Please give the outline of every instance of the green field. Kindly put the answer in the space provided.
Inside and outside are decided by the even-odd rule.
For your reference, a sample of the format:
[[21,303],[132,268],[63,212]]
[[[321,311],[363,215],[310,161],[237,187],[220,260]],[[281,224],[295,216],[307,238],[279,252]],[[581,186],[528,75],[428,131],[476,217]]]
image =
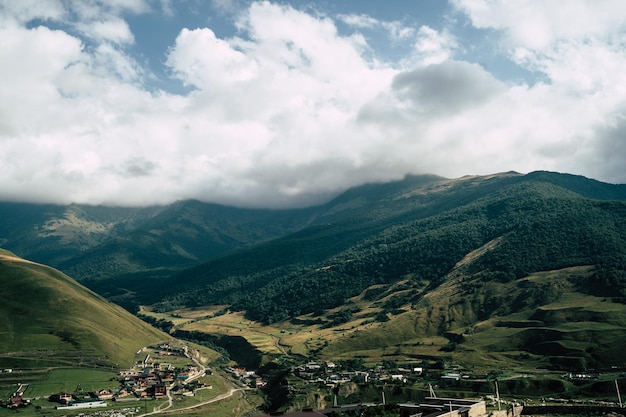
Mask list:
[[82,368],[64,368],[47,370],[46,369],[24,370],[15,369],[11,374],[4,373],[0,375],[0,398],[6,399],[14,392],[18,384],[23,384],[28,386],[23,395],[27,398],[46,398],[53,394],[61,392],[74,392],[79,389],[86,394],[87,392],[104,388],[115,388],[119,386],[116,378],[118,374],[114,371]]
[[46,397],[52,394],[60,392],[74,392],[78,389],[85,393],[105,388],[116,388],[120,385],[117,380],[118,375],[117,372],[97,370],[93,369],[77,369],[57,369],[49,371],[46,375],[45,379],[41,381],[33,381],[30,385],[26,395],[29,397]]
[[[58,369],[13,370],[13,373],[0,373],[0,399],[8,399],[21,383],[24,398],[32,399],[32,405],[27,408],[19,409],[19,416],[63,416],[61,415],[73,416],[96,411],[94,410],[55,410],[56,403],[52,403],[47,400],[50,395],[61,392],[75,393],[76,396],[101,389],[119,387],[119,376],[116,371],[110,370],[71,368],[56,368]],[[198,380],[204,387],[197,390],[193,396],[174,395],[173,407],[164,415],[209,415],[231,415],[226,411],[222,414],[215,414],[211,411],[234,409],[252,411],[263,401],[255,395],[237,393],[231,397],[205,405],[201,404],[227,393],[232,385],[218,370]],[[140,412],[150,412],[167,407],[167,399],[141,400],[131,396],[117,401],[107,400],[107,409],[138,408]],[[179,357],[167,357],[159,358],[156,352],[148,349],[137,357],[144,357],[148,354],[157,359],[167,360],[173,367],[185,367],[189,362],[189,358]],[[216,359],[215,352],[198,346],[200,357],[207,361]],[[0,415],[16,413],[4,408],[0,408]],[[179,408],[195,407],[188,411],[175,411]]]

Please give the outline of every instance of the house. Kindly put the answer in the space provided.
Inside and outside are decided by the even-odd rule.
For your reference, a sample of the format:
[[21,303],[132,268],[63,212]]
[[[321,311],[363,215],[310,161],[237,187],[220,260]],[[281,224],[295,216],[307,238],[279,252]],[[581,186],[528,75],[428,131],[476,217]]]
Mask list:
[[137,385],[136,381],[130,380],[126,381],[124,381],[124,388],[128,390],[129,391],[134,391]]
[[166,356],[172,355],[181,356],[185,356],[187,352],[187,347],[185,346],[175,345],[171,345],[168,343],[164,343],[160,345],[159,344],[158,349],[160,349],[158,353],[161,355]]
[[173,382],[175,377],[175,374],[171,372],[170,372],[163,374],[161,377],[161,381],[164,382]]
[[305,365],[305,367],[309,370],[318,370],[322,367],[320,365],[315,362],[310,362]]
[[126,370],[121,370],[119,373],[121,377],[127,377],[138,376],[138,371],[135,369],[130,369]]
[[235,367],[231,369],[232,373],[238,377],[240,377],[245,374],[246,370],[246,368],[244,367],[235,366]]
[[391,377],[392,381],[400,382],[405,383],[407,382],[407,379],[401,374],[392,374]]
[[125,388],[122,388],[118,391],[113,393],[119,398],[122,398],[130,395],[131,393],[131,391]]
[[104,401],[98,400],[91,400],[93,401],[89,401],[73,402],[72,404],[64,406],[58,406],[55,408],[59,410],[64,409],[80,409],[89,408],[106,407],[107,405],[108,404]]
[[97,398],[101,400],[109,400],[113,398],[114,397],[114,393],[111,390],[107,389],[103,389],[96,392],[96,394]]
[[165,385],[163,384],[157,384],[152,387],[154,397],[162,397],[166,395],[167,395],[167,389]]
[[9,399],[7,403],[6,407],[10,409],[15,409],[19,407],[25,407],[29,405],[30,401],[29,400],[25,400],[20,396],[14,396]]
[[69,393],[63,392],[60,393],[51,395],[49,398],[49,401],[57,402],[61,404],[68,404],[72,402],[73,402],[73,395]]

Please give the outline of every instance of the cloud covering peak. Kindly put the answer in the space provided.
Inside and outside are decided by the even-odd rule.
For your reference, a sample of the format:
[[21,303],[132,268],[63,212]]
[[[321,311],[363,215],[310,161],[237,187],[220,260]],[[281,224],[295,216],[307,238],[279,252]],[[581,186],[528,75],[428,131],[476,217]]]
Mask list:
[[[0,4],[0,57],[5,64],[0,68],[0,199],[37,202],[145,205],[190,198],[239,206],[284,207],[310,205],[364,182],[398,179],[409,173],[433,173],[446,176],[546,169],[576,173],[611,182],[626,182],[623,147],[626,101],[626,54],[626,7],[620,2],[575,2],[564,11],[561,2],[452,1],[437,21],[417,22],[378,16],[371,10],[333,10],[257,1],[225,13],[196,2],[168,3],[136,0],[109,2],[10,2]],[[156,57],[143,54],[140,40],[159,28],[138,25],[137,19],[159,18],[172,26],[180,6],[201,8],[194,13],[207,17],[204,26],[186,27],[183,20]],[[590,25],[566,25],[584,18]],[[219,16],[231,26],[216,23]],[[154,72],[155,61],[162,71]]]

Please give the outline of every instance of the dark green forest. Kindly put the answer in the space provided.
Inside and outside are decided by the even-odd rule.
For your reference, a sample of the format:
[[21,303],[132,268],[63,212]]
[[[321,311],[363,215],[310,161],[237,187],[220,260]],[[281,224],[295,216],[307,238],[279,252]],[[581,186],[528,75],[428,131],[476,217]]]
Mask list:
[[[551,173],[539,173],[525,176],[507,175],[458,181],[445,187],[436,187],[436,182],[411,184],[409,178],[386,195],[374,187],[367,203],[334,221],[312,225],[292,234],[246,249],[238,250],[162,281],[163,286],[150,295],[162,310],[216,304],[231,304],[234,310],[245,310],[248,318],[266,323],[284,320],[306,313],[314,313],[342,305],[348,298],[359,294],[372,285],[388,286],[406,278],[405,288],[413,288],[412,295],[402,302],[417,301],[426,291],[441,284],[459,261],[471,252],[491,242],[496,242],[492,248],[474,261],[467,273],[487,281],[507,282],[535,272],[585,265],[596,266],[596,272],[586,285],[592,293],[623,297],[626,264],[626,204],[622,187],[606,185],[582,178]],[[156,297],[163,294],[162,288],[168,288],[169,294],[159,301]],[[594,191],[596,184],[601,184],[600,191]]]
[[[65,206],[0,203],[0,237],[4,247],[23,257],[55,267],[134,313],[140,304],[154,305],[161,310],[218,304],[246,312],[247,318],[270,323],[342,306],[347,299],[365,291],[372,300],[389,296],[388,290],[401,281],[404,292],[385,302],[385,311],[376,318],[382,322],[402,304],[415,303],[428,292],[440,286],[463,258],[486,246],[463,272],[474,280],[467,290],[481,282],[509,282],[535,272],[578,266],[594,266],[594,274],[578,285],[587,293],[619,300],[626,297],[625,272],[626,185],[613,185],[578,176],[541,171],[524,175],[512,172],[486,176],[470,176],[452,180],[430,175],[408,176],[401,181],[356,186],[321,206],[290,210],[238,209],[189,200],[161,207],[119,208],[73,205]],[[331,319],[338,324],[352,311]]]

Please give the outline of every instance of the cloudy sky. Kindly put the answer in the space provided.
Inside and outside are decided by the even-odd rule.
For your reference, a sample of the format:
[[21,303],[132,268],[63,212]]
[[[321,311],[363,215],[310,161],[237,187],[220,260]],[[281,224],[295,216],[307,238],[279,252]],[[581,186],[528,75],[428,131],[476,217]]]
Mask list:
[[280,207],[312,205],[362,182],[397,180],[408,174],[432,173],[448,177],[509,171],[551,170],[578,174],[609,182],[626,184],[626,3],[622,0],[457,0],[389,1],[367,0],[312,1],[164,0],[0,0],[0,200],[34,202],[145,205],[191,198],[237,206]]

